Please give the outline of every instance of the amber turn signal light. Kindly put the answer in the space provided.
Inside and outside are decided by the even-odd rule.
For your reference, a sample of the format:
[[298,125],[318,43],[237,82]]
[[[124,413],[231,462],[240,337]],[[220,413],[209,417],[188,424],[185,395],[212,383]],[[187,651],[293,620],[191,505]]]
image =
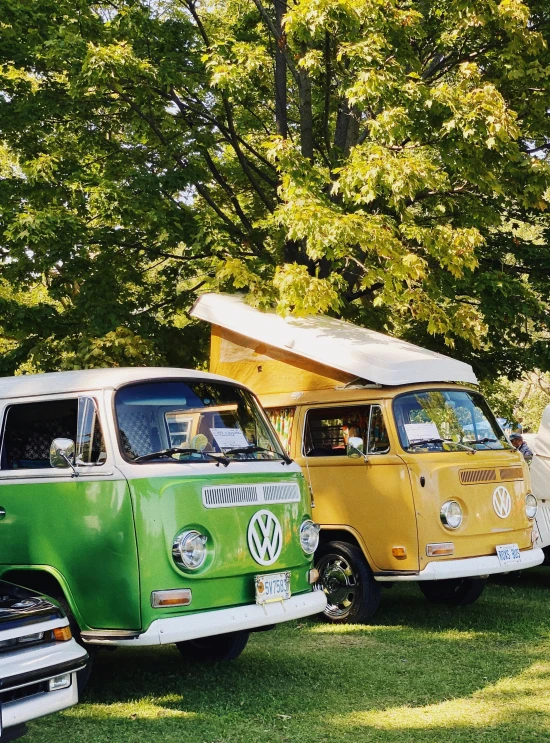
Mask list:
[[57,628],[53,629],[53,637],[55,641],[60,642],[64,642],[70,640],[72,636],[71,630],[69,626]]
[[428,544],[426,547],[426,552],[427,556],[449,556],[454,554],[454,544],[449,542],[447,543],[438,543]]
[[174,589],[170,590],[163,590],[151,592],[151,604],[153,608],[157,608],[179,606],[186,606],[191,604],[192,596],[191,589]]
[[307,577],[308,583],[312,585],[318,582],[320,576],[319,571],[315,568],[311,568],[307,573]]
[[392,554],[395,558],[400,559],[405,559],[407,556],[407,552],[405,547],[401,546],[397,546],[392,548]]

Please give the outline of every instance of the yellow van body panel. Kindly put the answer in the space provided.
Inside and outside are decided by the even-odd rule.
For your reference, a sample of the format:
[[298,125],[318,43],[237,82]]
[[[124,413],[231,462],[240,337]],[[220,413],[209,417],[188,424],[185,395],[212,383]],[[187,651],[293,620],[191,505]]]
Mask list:
[[[475,453],[457,452],[410,453],[401,449],[391,407],[393,399],[404,392],[431,389],[430,384],[385,388],[330,389],[261,395],[260,399],[266,409],[293,407],[297,408],[291,436],[290,454],[301,466],[312,486],[315,503],[315,519],[324,527],[340,524],[361,535],[360,544],[374,573],[422,571],[429,562],[496,554],[496,545],[517,543],[521,550],[531,548],[533,524],[525,515],[524,496],[530,490],[529,469],[518,452],[509,450],[480,450]],[[389,454],[369,455],[368,461],[343,457],[304,457],[302,439],[307,410],[325,406],[353,405],[354,404],[379,404],[382,408],[390,442]],[[464,511],[464,521],[458,529],[450,530],[442,525],[439,515],[443,502],[457,499]],[[493,506],[493,493],[503,484],[512,496],[512,514],[504,521],[498,517]],[[450,557],[427,557],[427,544],[453,542],[455,553]],[[397,559],[392,552],[393,547],[406,547],[406,559]],[[434,388],[457,390],[470,388],[451,384],[437,384]]]
[[[289,442],[289,453],[301,466],[312,487],[315,504],[314,518],[325,529],[344,529],[355,536],[375,575],[420,573],[430,562],[494,555],[498,545],[517,543],[520,550],[531,549],[534,523],[525,516],[524,495],[531,490],[528,469],[520,453],[510,450],[478,450],[475,454],[459,451],[410,453],[401,448],[392,410],[393,398],[406,392],[433,390],[472,390],[468,385],[437,383],[412,384],[393,387],[364,384],[355,387],[352,376],[286,350],[281,350],[214,325],[212,331],[210,371],[234,378],[252,388],[266,409],[291,408],[295,410]],[[381,405],[390,445],[390,453],[369,455],[367,461],[340,456],[304,457],[303,436],[307,411],[320,408],[355,405]],[[440,517],[441,506],[450,499],[460,502],[464,515],[462,525],[454,531],[443,526]],[[496,514],[493,502],[494,489],[505,486],[512,498],[512,512],[504,521]],[[451,541],[455,548],[452,556],[427,557],[426,545]],[[394,551],[404,547],[405,556],[396,557]]]
[[[316,521],[324,527],[329,524],[350,527],[361,539],[361,544],[373,571],[415,571],[419,570],[415,509],[408,470],[402,458],[394,452],[396,446],[391,446],[390,453],[381,455],[371,455],[367,461],[342,457],[305,457],[301,449],[301,436],[294,435],[294,457],[311,484],[314,496]],[[295,421],[296,432],[304,429],[306,411],[320,406],[302,406],[300,414]],[[398,559],[391,554],[393,546],[403,546],[406,550],[406,559]],[[334,394],[329,402],[334,403]]]
[[[417,515],[420,567],[421,571],[433,558],[426,555],[426,544],[451,541],[454,545],[454,558],[463,558],[496,554],[496,545],[517,543],[520,550],[531,548],[533,524],[525,515],[525,496],[528,491],[529,477],[527,466],[517,451],[479,451],[474,455],[451,452],[418,455],[404,454],[404,459],[409,469]],[[463,522],[457,530],[450,530],[442,524],[439,516],[442,505],[451,498],[460,504],[463,512]],[[512,510],[509,516],[504,520],[497,515],[493,502],[493,494],[502,484],[511,495]],[[464,473],[486,473],[487,482],[464,484]],[[426,484],[422,488],[421,481],[422,476]]]

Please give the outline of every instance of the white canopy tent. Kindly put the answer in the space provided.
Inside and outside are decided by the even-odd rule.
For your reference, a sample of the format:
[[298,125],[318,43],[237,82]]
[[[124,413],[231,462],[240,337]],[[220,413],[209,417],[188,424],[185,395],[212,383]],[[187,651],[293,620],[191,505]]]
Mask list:
[[537,546],[550,546],[550,405],[545,408],[537,436],[535,453],[531,466],[531,478],[532,490],[538,502],[537,524],[540,537]]

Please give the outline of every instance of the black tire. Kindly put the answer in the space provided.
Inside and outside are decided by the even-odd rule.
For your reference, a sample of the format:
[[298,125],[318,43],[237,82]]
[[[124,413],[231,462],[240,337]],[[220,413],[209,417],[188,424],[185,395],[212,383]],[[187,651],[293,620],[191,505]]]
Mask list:
[[245,631],[239,631],[237,632],[229,633],[176,643],[177,648],[187,661],[197,663],[204,662],[231,661],[237,659],[246,647],[249,637],[249,632]]
[[80,645],[85,648],[88,654],[89,658],[88,662],[85,668],[77,672],[77,680],[79,696],[80,696],[88,684],[93,670],[93,660],[98,649],[83,642],[81,638],[80,628],[76,620],[64,595],[59,597],[59,595],[54,598],[60,604],[68,619],[70,628],[75,641]]
[[446,604],[456,606],[463,606],[473,604],[481,595],[485,587],[486,579],[478,577],[432,581],[420,581],[418,584],[421,591],[429,602],[439,604]]
[[327,596],[327,606],[324,612],[325,619],[335,624],[352,623],[365,623],[372,618],[379,606],[381,587],[375,580],[372,572],[363,554],[359,548],[346,542],[334,541],[320,546],[316,554],[316,566],[320,573],[319,585]]
[[549,566],[550,564],[550,546],[547,546],[542,548],[544,555],[544,559],[542,565],[543,566]]

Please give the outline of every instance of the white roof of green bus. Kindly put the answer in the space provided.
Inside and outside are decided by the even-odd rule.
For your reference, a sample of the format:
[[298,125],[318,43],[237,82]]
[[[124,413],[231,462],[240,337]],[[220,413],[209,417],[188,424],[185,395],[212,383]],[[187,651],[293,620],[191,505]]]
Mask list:
[[375,383],[392,386],[405,384],[431,382],[464,382],[477,384],[477,379],[470,365],[449,357],[392,337],[327,316],[290,317],[284,318],[272,311],[262,312],[247,304],[241,295],[234,295],[207,293],[198,299],[191,311],[191,315],[272,347],[295,354],[324,365]]
[[187,369],[155,367],[130,367],[128,368],[107,368],[70,371],[6,377],[0,377],[0,399],[81,392],[106,388],[112,389],[128,383],[149,380],[173,378],[233,382],[233,380],[213,374]]

